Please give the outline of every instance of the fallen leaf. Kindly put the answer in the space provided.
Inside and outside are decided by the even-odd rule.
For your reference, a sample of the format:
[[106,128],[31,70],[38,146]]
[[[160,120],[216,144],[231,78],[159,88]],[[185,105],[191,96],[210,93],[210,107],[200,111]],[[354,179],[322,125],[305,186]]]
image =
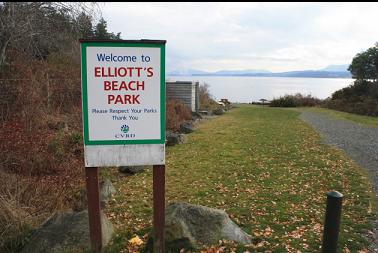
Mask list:
[[143,240],[140,239],[139,236],[137,236],[133,237],[133,238],[129,240],[129,243],[134,246],[138,246],[142,244],[143,244]]

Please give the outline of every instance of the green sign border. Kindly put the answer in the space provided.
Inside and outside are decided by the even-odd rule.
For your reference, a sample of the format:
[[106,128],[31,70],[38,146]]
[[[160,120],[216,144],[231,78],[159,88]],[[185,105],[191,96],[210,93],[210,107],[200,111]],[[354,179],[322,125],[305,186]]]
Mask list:
[[[83,124],[84,138],[84,145],[116,145],[139,144],[165,144],[165,127],[166,123],[165,106],[166,101],[165,86],[165,44],[161,43],[132,42],[128,42],[120,41],[121,42],[114,41],[110,42],[96,41],[82,41],[81,44],[81,57],[82,91]],[[87,81],[87,47],[123,47],[160,48],[161,62],[160,60],[161,76],[160,103],[161,119],[160,123],[161,131],[161,139],[133,140],[99,140],[93,141],[89,140],[88,112]]]

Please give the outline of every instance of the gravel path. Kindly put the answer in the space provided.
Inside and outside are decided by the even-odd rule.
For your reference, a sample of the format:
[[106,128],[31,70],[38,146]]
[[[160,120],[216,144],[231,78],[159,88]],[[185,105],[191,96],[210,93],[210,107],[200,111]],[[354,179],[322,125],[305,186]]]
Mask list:
[[345,151],[348,156],[358,163],[362,167],[366,168],[371,176],[373,185],[376,192],[378,192],[378,127],[370,127],[346,120],[337,119],[322,113],[312,112],[305,111],[301,113],[301,118],[313,126],[320,133],[327,144],[333,145]]
[[[362,167],[366,168],[371,176],[372,182],[376,193],[378,193],[378,127],[368,127],[351,121],[338,119],[332,117],[322,113],[312,112],[305,111],[300,115],[301,119],[308,123],[318,131],[322,136],[324,141],[328,144],[333,145],[345,151],[347,155],[355,161]],[[367,233],[366,236],[371,243],[369,248],[369,252],[374,253],[378,252],[378,221],[373,221],[373,231]]]

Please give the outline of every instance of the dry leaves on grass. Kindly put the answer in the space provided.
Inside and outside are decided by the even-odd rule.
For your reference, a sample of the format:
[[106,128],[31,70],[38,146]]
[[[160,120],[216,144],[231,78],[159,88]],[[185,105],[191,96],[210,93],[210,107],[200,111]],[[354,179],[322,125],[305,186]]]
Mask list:
[[144,243],[143,240],[140,239],[139,236],[136,236],[134,237],[129,240],[130,245],[133,246],[139,246],[143,244]]
[[141,249],[146,246],[145,245],[147,240],[148,235],[146,234],[141,238],[137,235],[133,236],[132,238],[128,240],[128,243],[125,249],[124,249],[119,253],[137,253],[141,252]]
[[[293,111],[271,110],[262,110],[245,107],[202,125],[197,132],[192,134],[187,144],[167,149],[167,202],[181,201],[208,206],[225,210],[233,221],[259,239],[247,250],[263,252],[269,250],[276,252],[317,252],[321,244],[322,226],[325,209],[326,194],[330,189],[341,190],[345,196],[343,216],[345,222],[341,238],[351,239],[341,243],[356,252],[367,247],[361,241],[361,229],[367,221],[369,197],[366,183],[354,164],[341,153],[320,143],[320,137],[304,123],[300,121]],[[152,226],[151,216],[152,212],[152,173],[147,171],[131,178],[119,180],[119,194],[114,202],[110,203],[110,212],[114,212],[117,228],[135,233]],[[213,252],[225,250],[220,245],[204,249]],[[234,247],[227,247],[227,252]]]

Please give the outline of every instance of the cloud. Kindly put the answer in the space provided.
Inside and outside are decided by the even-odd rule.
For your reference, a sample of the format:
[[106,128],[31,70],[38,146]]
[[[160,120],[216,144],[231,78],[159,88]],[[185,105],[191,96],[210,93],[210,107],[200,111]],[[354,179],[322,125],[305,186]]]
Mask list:
[[189,68],[213,71],[224,69],[265,69],[273,71],[283,71],[321,68],[331,64],[348,64],[355,54],[373,45],[378,39],[378,31],[376,27],[378,20],[378,3],[372,3],[106,3],[103,9],[103,14],[108,23],[109,29],[114,32],[121,32],[124,39],[167,39],[167,70],[173,70]]

